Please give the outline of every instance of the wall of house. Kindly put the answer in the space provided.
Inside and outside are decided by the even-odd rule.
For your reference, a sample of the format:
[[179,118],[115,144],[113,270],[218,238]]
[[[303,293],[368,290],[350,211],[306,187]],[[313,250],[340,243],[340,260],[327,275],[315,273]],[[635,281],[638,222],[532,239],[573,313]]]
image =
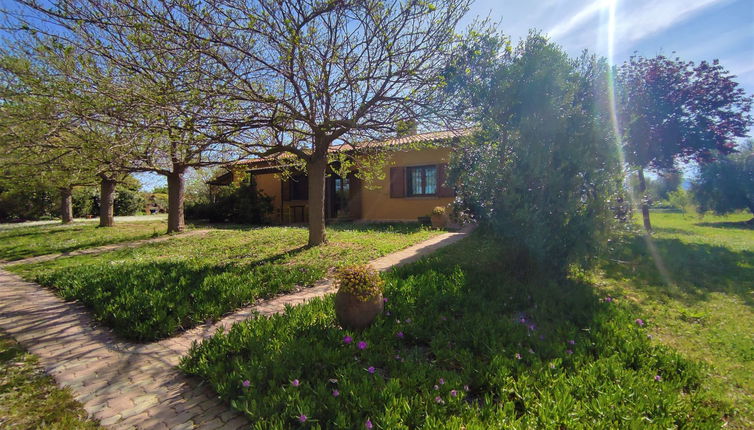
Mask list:
[[395,152],[389,157],[388,162],[384,169],[384,179],[369,184],[364,182],[362,189],[362,219],[366,221],[416,221],[417,217],[429,215],[434,207],[439,206],[449,207],[454,197],[406,197],[392,198],[390,191],[390,167],[408,167],[447,163],[450,155],[450,148],[434,148],[427,149]]
[[265,174],[254,175],[256,183],[257,190],[272,198],[273,210],[270,221],[274,223],[280,222],[280,212],[282,207],[281,186],[281,181],[279,176],[273,173],[269,173]]

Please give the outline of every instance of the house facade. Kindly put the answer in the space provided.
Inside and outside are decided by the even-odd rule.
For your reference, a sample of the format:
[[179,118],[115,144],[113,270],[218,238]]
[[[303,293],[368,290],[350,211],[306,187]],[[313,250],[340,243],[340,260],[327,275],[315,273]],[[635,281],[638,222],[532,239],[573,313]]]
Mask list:
[[[381,178],[365,183],[354,170],[345,177],[338,176],[334,171],[330,171],[326,179],[325,213],[329,221],[399,222],[416,221],[418,217],[428,216],[436,206],[449,207],[454,199],[453,185],[447,183],[447,167],[451,152],[462,137],[471,133],[467,130],[416,134],[378,142],[370,142],[365,147],[385,152],[385,161]],[[285,178],[281,173],[280,160],[255,159],[235,163],[227,173],[210,182],[211,187],[218,187],[249,177],[256,189],[272,199],[273,209],[269,221],[273,223],[286,224],[308,222],[308,182],[305,173],[294,173]],[[340,147],[335,150],[347,151],[355,158],[369,156]]]

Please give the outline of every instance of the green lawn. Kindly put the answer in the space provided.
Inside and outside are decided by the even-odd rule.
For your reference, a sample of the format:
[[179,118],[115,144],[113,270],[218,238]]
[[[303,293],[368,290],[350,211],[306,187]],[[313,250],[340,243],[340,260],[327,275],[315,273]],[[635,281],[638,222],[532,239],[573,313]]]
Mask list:
[[167,225],[165,220],[153,221],[116,222],[116,226],[109,228],[99,228],[95,222],[79,222],[68,225],[48,225],[12,228],[0,231],[0,260],[12,261],[29,257],[55,253],[63,253],[86,248],[109,244],[148,238],[163,234],[166,230]]
[[90,308],[95,316],[122,336],[136,340],[153,340],[163,338],[211,319],[219,318],[228,312],[262,298],[290,291],[299,285],[309,285],[325,276],[330,269],[344,264],[363,263],[441,233],[415,225],[339,225],[328,229],[330,244],[312,248],[306,247],[307,232],[306,228],[283,227],[214,230],[201,237],[176,238],[170,241],[95,255],[78,256],[41,263],[13,266],[8,269],[54,289],[66,300],[78,300]]
[[754,428],[754,228],[743,223],[752,216],[745,213],[724,217],[687,215],[656,212],[650,215],[656,232],[649,243],[639,236],[629,238],[610,256],[614,259],[603,267],[603,272],[598,278],[603,289],[632,303],[650,323],[651,331],[657,341],[671,346],[687,357],[706,364],[704,386],[717,397],[725,399],[732,404],[736,413],[731,417],[730,428]]
[[[662,285],[650,286],[656,279],[640,237],[617,241],[615,251],[604,259],[625,261],[559,284],[531,273],[529,279],[517,279],[510,258],[514,245],[494,242],[479,229],[473,236],[416,263],[386,275],[386,311],[373,326],[359,333],[340,329],[334,319],[332,296],[290,309],[286,314],[249,320],[198,345],[182,360],[182,370],[205,379],[220,396],[255,422],[255,428],[299,428],[301,419],[315,428],[364,428],[367,422],[380,429],[434,428],[718,428],[724,424],[747,427],[741,404],[751,401],[751,391],[736,404],[724,391],[712,388],[726,381],[710,382],[709,369],[695,357],[708,355],[708,361],[727,361],[736,371],[735,384],[746,385],[752,376],[751,367],[751,263],[750,240],[739,240],[739,234],[750,235],[749,229],[735,233],[727,223],[739,218],[697,220],[676,215],[656,215],[657,234],[654,242],[659,254],[672,252],[678,265],[666,260],[666,271],[676,279],[697,285],[691,297],[697,303],[724,298],[725,307],[713,311],[718,319],[742,319],[714,329],[686,317],[703,339],[715,339],[726,346],[710,344],[695,352],[680,347],[681,353],[663,343],[666,337],[683,335],[670,322],[677,311],[663,311],[659,303],[665,300],[674,310],[682,301]],[[684,240],[664,236],[663,228],[671,229]],[[692,240],[698,228],[707,239]],[[714,247],[704,241],[732,245]],[[714,224],[695,227],[696,221]],[[723,329],[728,337],[716,338]]]
[[100,429],[99,424],[87,419],[87,415],[79,403],[74,400],[68,390],[58,388],[52,378],[48,376],[40,369],[34,356],[28,353],[8,335],[0,330],[0,428],[9,429],[57,429],[61,430],[78,429]]

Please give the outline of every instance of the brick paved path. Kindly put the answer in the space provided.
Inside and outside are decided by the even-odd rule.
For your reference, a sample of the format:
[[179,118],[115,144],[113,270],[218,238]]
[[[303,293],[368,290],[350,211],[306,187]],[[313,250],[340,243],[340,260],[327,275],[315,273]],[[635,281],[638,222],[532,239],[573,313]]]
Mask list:
[[[326,279],[296,293],[278,297],[235,312],[217,323],[198,327],[173,338],[150,344],[133,344],[117,340],[107,329],[96,327],[85,308],[77,303],[65,302],[48,290],[0,269],[0,325],[32,353],[38,356],[41,363],[60,385],[70,387],[75,397],[92,416],[111,428],[175,429],[190,428],[213,429],[234,429],[248,427],[249,421],[219,400],[208,386],[199,384],[197,380],[184,375],[174,367],[193,342],[210,336],[220,327],[227,327],[256,313],[267,315],[283,312],[286,305],[297,305],[310,299],[334,292],[332,284]],[[468,227],[457,233],[446,233],[371,262],[379,270],[384,270],[413,261],[439,248],[458,241],[474,228]]]
[[63,253],[50,254],[22,259],[13,261],[6,261],[0,260],[0,267],[13,265],[26,264],[48,261],[63,257],[98,254],[119,249],[128,248],[134,248],[145,244],[156,243],[176,238],[188,237],[198,235],[206,235],[210,230],[203,229],[201,230],[193,230],[186,232],[177,234],[160,236],[160,237],[120,243],[106,245]]

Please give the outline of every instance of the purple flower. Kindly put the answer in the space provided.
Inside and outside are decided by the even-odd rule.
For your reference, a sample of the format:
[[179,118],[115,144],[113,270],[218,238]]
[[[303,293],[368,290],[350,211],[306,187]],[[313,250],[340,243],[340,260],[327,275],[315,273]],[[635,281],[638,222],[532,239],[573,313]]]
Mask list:
[[635,322],[638,326],[642,327],[646,324],[645,323],[641,318],[637,318],[635,321]]
[[662,379],[660,375],[655,375],[654,380],[658,382],[660,382]]
[[367,342],[363,341],[359,341],[358,343],[358,347],[361,351],[362,350],[366,349],[368,345]]
[[370,429],[374,428],[373,427],[373,425],[370,419],[367,419],[367,420],[364,425],[365,425],[365,428]]
[[298,418],[299,422],[303,423],[307,421],[308,418],[307,417],[305,414],[301,414]]
[[404,333],[401,331],[399,331],[396,335],[397,337],[401,339],[404,338]]
[[516,352],[515,357],[517,360],[521,360],[522,356],[518,353],[517,354]]
[[436,384],[433,386],[434,390],[439,390],[439,386]]
[[435,402],[439,404],[443,404],[445,403],[444,401],[440,396],[436,396],[435,398]]
[[294,387],[296,387],[300,386],[300,381],[297,379],[295,379],[291,381],[291,385]]
[[463,391],[469,392],[470,390],[470,389],[469,385],[464,385],[463,389],[465,390]]
[[526,319],[523,317],[522,316],[519,320],[519,321],[521,324],[525,324],[526,323]]
[[246,380],[242,381],[242,386],[246,388],[250,387],[250,385],[251,385],[249,380]]
[[452,397],[456,397],[457,396],[457,392],[454,388],[454,390],[452,390],[451,389],[450,394]]
[[537,330],[536,329],[536,325],[534,324],[529,324],[528,326],[528,330],[533,331]]
[[440,378],[438,382],[439,382],[440,385],[444,385],[445,384],[445,380],[442,378]]
[[388,298],[384,297],[386,298],[383,298],[383,303],[387,303],[388,302]]
[[332,396],[334,397],[338,397],[340,394],[339,390],[335,389],[333,390],[332,391]]
[[608,296],[604,298],[604,302],[608,302],[608,303],[613,301],[613,298],[610,296]]
[[546,339],[545,338],[545,336],[541,334],[540,336],[539,334],[539,339],[542,340]]
[[573,354],[573,351],[571,349],[567,349],[566,352],[566,353],[570,355],[571,354]]
[[576,341],[575,343],[575,340],[569,340],[566,342],[570,345],[575,345]]
[[351,336],[347,335],[343,338],[343,342],[346,344],[350,344],[353,340],[353,338]]
[[367,368],[367,370],[370,374],[374,374],[375,372],[375,368],[372,366],[371,366]]

